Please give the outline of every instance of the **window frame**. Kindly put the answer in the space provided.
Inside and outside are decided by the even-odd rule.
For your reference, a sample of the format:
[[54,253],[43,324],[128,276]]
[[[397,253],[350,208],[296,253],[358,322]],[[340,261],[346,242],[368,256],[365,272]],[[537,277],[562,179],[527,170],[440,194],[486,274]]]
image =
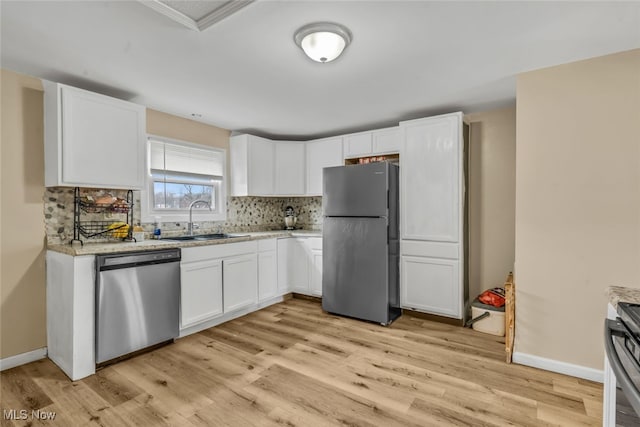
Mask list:
[[[214,187],[218,189],[216,201],[217,209],[213,213],[206,208],[194,207],[194,211],[193,218],[199,222],[206,221],[225,221],[227,218],[227,189],[228,185],[227,164],[227,150],[222,148],[148,134],[145,143],[145,184],[140,196],[141,212],[141,222],[146,223],[154,222],[156,217],[165,222],[188,222],[189,218],[189,213],[188,209],[155,209],[154,206],[154,178],[151,173],[150,160],[151,153],[150,146],[150,141],[154,141],[198,149],[210,150],[218,152],[222,154],[222,179],[214,183]],[[201,182],[196,185],[203,185]],[[193,175],[203,175],[194,173]]]

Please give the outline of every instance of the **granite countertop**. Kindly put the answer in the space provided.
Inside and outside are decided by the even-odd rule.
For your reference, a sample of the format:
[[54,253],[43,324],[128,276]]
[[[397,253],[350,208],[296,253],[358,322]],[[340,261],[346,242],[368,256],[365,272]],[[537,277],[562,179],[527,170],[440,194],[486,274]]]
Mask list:
[[640,288],[633,288],[617,286],[610,286],[607,291],[609,302],[613,307],[617,309],[617,304],[621,302],[640,303]]
[[53,251],[62,253],[73,256],[90,255],[134,251],[173,248],[183,248],[241,242],[263,239],[293,237],[322,237],[322,232],[319,230],[273,230],[275,231],[253,232],[237,232],[228,234],[236,237],[222,239],[195,241],[176,241],[167,239],[155,240],[147,240],[140,242],[115,242],[97,243],[85,242],[84,246],[79,243],[67,244],[48,245],[47,249]]

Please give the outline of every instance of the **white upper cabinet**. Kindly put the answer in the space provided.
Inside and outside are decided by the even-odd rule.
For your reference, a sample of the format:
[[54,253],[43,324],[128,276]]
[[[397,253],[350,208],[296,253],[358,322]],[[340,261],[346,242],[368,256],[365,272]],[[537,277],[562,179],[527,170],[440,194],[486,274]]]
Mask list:
[[343,163],[342,138],[337,137],[311,141],[306,144],[306,195],[318,196],[322,195],[323,189],[323,167],[341,166]]
[[275,141],[251,135],[244,134],[230,137],[231,187],[231,196],[300,196],[305,195],[305,144],[301,142]]
[[273,142],[267,139],[251,135],[246,134],[230,137],[230,143],[231,183],[231,196],[246,196],[250,195],[259,196],[265,196],[274,195],[275,149]]
[[278,141],[273,143],[275,148],[275,182],[274,195],[295,196],[301,196],[305,195],[305,142],[298,142]]
[[378,154],[397,153],[400,153],[401,143],[401,132],[399,127],[394,127],[392,128],[382,129],[372,132],[372,155]]
[[399,153],[401,146],[401,132],[399,127],[392,127],[349,135],[344,136],[344,159],[348,158],[372,156],[383,154]]
[[344,158],[348,158],[364,156],[371,154],[373,150],[372,145],[372,136],[371,132],[365,132],[356,134],[348,135],[344,137]]
[[462,113],[454,113],[430,118],[414,120],[401,123],[404,138],[401,159],[401,239],[448,242],[460,242],[460,223],[462,216],[462,181],[461,177],[462,159],[462,143],[461,139]]
[[60,84],[44,81],[45,133],[45,186],[74,186],[102,188],[141,189],[144,185],[146,127],[146,112],[145,107],[121,100]]

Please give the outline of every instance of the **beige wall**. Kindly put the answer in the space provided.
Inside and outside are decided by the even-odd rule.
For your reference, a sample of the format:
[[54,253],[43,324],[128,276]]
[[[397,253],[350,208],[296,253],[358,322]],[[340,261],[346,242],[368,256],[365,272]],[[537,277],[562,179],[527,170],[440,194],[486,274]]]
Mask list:
[[[46,346],[45,271],[44,259],[45,235],[43,212],[44,181],[43,134],[43,88],[40,80],[2,69],[0,94],[2,99],[1,128],[0,244],[0,358],[9,357]],[[147,131],[151,134],[224,148],[228,149],[230,131],[153,110],[147,110]]]
[[220,128],[150,109],[147,109],[147,132],[152,135],[161,136],[174,139],[222,148],[228,150],[230,131]]
[[514,107],[466,115],[465,119],[470,125],[469,166],[469,266],[470,297],[473,298],[486,289],[497,286],[503,286],[506,276],[513,268],[515,256],[515,191],[516,111]]
[[0,262],[2,266],[0,276],[0,358],[4,358],[46,346],[45,280],[44,251],[45,237],[43,211],[44,179],[43,128],[43,96],[41,80],[1,70],[1,138],[0,231]]
[[612,284],[640,288],[640,49],[522,74],[517,80],[516,225],[516,332],[515,351],[597,369],[603,368],[603,321],[606,315],[606,288]]

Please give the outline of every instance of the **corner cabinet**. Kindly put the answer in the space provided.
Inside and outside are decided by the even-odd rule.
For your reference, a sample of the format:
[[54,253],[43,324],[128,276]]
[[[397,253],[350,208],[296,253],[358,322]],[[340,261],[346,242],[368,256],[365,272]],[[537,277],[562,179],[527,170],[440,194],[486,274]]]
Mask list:
[[464,270],[465,151],[462,113],[458,112],[429,118],[400,122],[402,143],[400,172],[401,176],[401,301],[402,307],[460,319],[464,318],[468,296]]
[[251,135],[244,134],[230,137],[231,183],[231,196],[305,196],[305,143],[292,141],[274,141]]
[[271,141],[267,139],[251,135],[244,134],[230,137],[231,188],[231,196],[268,196],[274,194],[275,158],[275,148]]
[[44,107],[45,111],[45,186],[63,186],[101,188],[140,189],[144,186],[146,124],[146,111],[144,107],[136,104],[61,84],[45,81]]
[[280,238],[277,242],[278,272],[278,292],[281,294],[291,292],[320,297],[322,294],[322,237],[293,237],[291,238]]
[[321,196],[323,192],[323,168],[343,165],[343,153],[342,138],[339,137],[335,138],[329,138],[311,141],[306,143],[306,195]]
[[305,196],[305,146],[303,142],[287,141],[277,141],[273,142],[275,150],[275,165],[274,188],[274,195],[283,196]]

